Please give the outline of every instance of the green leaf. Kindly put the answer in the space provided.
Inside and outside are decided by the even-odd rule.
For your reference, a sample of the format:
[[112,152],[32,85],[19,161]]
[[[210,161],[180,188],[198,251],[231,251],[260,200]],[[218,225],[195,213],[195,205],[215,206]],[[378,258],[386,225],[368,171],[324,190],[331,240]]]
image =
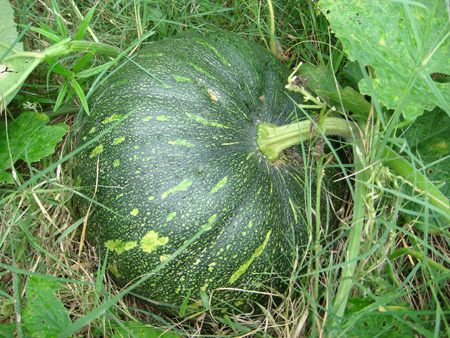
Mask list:
[[74,39],[75,40],[81,40],[84,36],[89,26],[89,24],[95,12],[95,11],[97,4],[95,4],[94,7],[91,8],[85,17],[82,21],[80,25],[77,33]]
[[59,124],[54,126],[46,126],[50,120],[46,115],[32,112],[25,112],[13,121],[8,124],[6,131],[5,119],[0,126],[0,183],[5,182],[13,183],[13,179],[12,174],[6,171],[11,168],[11,164],[19,160],[23,160],[29,163],[41,160],[40,159],[53,153],[56,145],[62,138],[68,130],[67,126],[63,124]]
[[10,322],[11,323],[7,323],[0,325],[0,337],[7,338],[14,338],[15,324]]
[[112,61],[110,61],[98,66],[82,71],[80,71],[77,75],[78,78],[88,78],[98,74],[104,71],[116,63],[114,60]]
[[[12,48],[13,46],[15,51],[23,51],[23,46],[21,42],[15,43],[18,36],[16,29],[16,25],[14,21],[14,12],[9,1],[7,0],[0,0],[0,60],[2,60],[0,63],[0,102],[3,108],[10,102],[20,88],[16,83],[19,82],[23,72],[27,69],[31,59],[27,58],[21,58],[9,60],[5,58],[13,53]],[[5,97],[5,102],[3,102],[3,94]]]
[[347,110],[359,116],[367,118],[369,115],[371,108],[371,104],[359,93],[352,88],[348,86],[342,89],[339,83],[335,82],[335,78],[333,72],[328,67],[321,63],[318,67],[302,67],[299,72],[300,75],[307,79],[307,86],[309,90],[313,91],[313,92],[331,105],[340,108],[342,103]]
[[54,109],[52,110],[56,111],[60,108],[63,103],[64,99],[65,98],[69,88],[70,82],[65,82],[60,88],[55,104]]
[[73,77],[74,73],[66,69],[55,59],[48,55],[45,55],[45,58],[51,68],[51,71],[55,71],[54,72],[63,76],[69,78]]
[[[145,325],[141,323],[133,322],[123,322],[124,326],[138,338],[178,338],[179,336],[175,334],[170,332],[166,332],[162,330],[153,328]],[[121,327],[117,327],[115,331],[114,338],[126,338],[130,337],[130,336],[126,329]]]
[[346,333],[346,337],[353,338],[371,338],[375,337],[386,338],[407,338],[414,337],[414,331],[405,323],[399,320],[394,316],[395,312],[399,318],[404,316],[403,312],[408,311],[407,303],[389,307],[393,309],[389,311],[386,307],[379,307],[377,308],[372,305],[374,301],[366,298],[362,299],[357,297],[355,298],[349,299],[345,314],[345,318],[350,319],[352,324],[350,329]]
[[66,37],[67,39],[67,31],[64,24],[62,15],[59,7],[57,2],[55,0],[51,0],[51,8],[53,12],[53,17],[55,21],[55,23],[58,28],[59,32],[65,40]]
[[42,22],[39,23],[40,28],[31,27],[30,29],[46,37],[52,41],[56,43],[61,41],[62,40],[57,34],[57,32],[56,32],[48,26]]
[[[445,114],[441,109],[437,108],[425,116],[419,117],[408,129],[404,135],[411,149],[412,153],[425,163],[425,167],[418,169],[430,179],[449,200],[450,198],[450,117]],[[416,203],[410,202],[405,208],[413,212],[405,215],[409,220],[416,219],[417,214],[421,216],[416,220],[416,225],[424,224],[425,220],[423,214],[425,201],[422,195],[422,203]],[[434,227],[441,228],[446,225],[448,226],[448,222],[445,222],[442,217],[437,216],[430,212],[428,223]]]
[[359,81],[359,88],[363,94],[373,95],[370,86],[379,100],[389,108],[395,109],[401,106],[405,119],[412,120],[421,115],[424,110],[431,110],[438,105],[450,115],[450,84],[433,81],[436,73],[450,74],[450,22],[445,0],[394,1],[350,0],[320,0],[320,6],[330,22],[332,30],[341,41],[345,52],[351,60],[357,60],[362,66],[370,66],[374,70],[369,84],[364,80]]
[[89,107],[83,90],[79,82],[78,82],[73,77],[71,82],[75,91],[77,94],[86,113],[89,115]]
[[75,65],[73,68],[73,72],[76,73],[78,73],[82,68],[86,66],[86,65],[93,56],[93,54],[91,53],[87,53],[89,54],[84,55]]
[[[1,107],[3,110],[15,96],[32,70],[41,62],[37,59],[25,57],[20,57],[18,58],[13,58],[6,60],[0,64],[0,94],[2,95],[0,98]],[[0,44],[0,54],[5,50]],[[3,102],[3,96],[4,95],[5,99]]]
[[[0,58],[1,60],[5,51],[6,51],[5,46],[9,46],[14,43],[18,35],[16,28],[16,24],[14,21],[14,12],[11,6],[10,1],[6,0],[0,0],[0,13],[2,13],[0,16],[1,19],[0,24],[0,41],[3,45],[0,45]],[[21,42],[15,44],[15,49],[22,51],[23,50],[23,46]]]
[[22,314],[22,322],[30,337],[55,337],[60,333],[68,326],[72,323],[69,316],[60,300],[56,297],[54,293],[59,290],[60,286],[57,282],[49,279],[30,277],[27,282],[26,289],[27,305]]

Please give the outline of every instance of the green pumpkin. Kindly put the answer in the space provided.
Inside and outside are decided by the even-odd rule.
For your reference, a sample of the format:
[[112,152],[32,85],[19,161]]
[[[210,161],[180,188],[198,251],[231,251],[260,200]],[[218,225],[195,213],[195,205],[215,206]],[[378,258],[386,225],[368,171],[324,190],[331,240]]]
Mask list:
[[[121,65],[96,91],[90,100],[91,114],[85,118],[79,138],[79,147],[99,135],[103,135],[76,155],[76,184],[84,189],[81,193],[97,201],[91,205],[87,226],[87,239],[106,257],[109,271],[119,285],[124,286],[146,276],[147,280],[133,291],[158,303],[178,307],[199,308],[207,304],[216,309],[246,311],[267,300],[260,292],[284,291],[295,260],[297,248],[300,255],[308,242],[307,213],[315,213],[305,206],[307,192],[315,198],[315,184],[304,180],[305,169],[294,156],[285,155],[274,163],[267,161],[255,144],[256,125],[261,121],[281,125],[293,122],[301,112],[296,110],[293,100],[300,102],[301,96],[284,89],[290,71],[262,47],[235,34],[217,30],[207,34],[191,31],[150,44]],[[77,197],[76,203],[82,215],[87,213],[91,203],[88,199]],[[329,180],[331,174],[327,172],[325,181]],[[337,185],[335,191],[343,190]]]

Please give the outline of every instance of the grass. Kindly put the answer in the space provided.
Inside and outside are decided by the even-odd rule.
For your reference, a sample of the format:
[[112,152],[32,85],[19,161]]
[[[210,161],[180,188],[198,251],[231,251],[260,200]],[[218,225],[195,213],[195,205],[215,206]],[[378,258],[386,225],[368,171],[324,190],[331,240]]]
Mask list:
[[[376,330],[370,336],[388,337],[400,332],[427,337],[449,336],[449,269],[450,252],[448,232],[433,233],[427,225],[418,227],[419,220],[408,220],[402,216],[407,198],[400,189],[405,183],[397,178],[398,187],[386,183],[380,173],[381,167],[375,160],[377,151],[376,132],[363,139],[364,153],[353,192],[353,201],[337,230],[327,230],[311,225],[316,237],[307,256],[300,257],[289,281],[290,289],[281,306],[272,308],[265,315],[212,318],[207,316],[184,320],[168,317],[137,297],[126,295],[107,276],[104,265],[93,248],[86,243],[81,247],[83,216],[77,214],[71,199],[76,192],[72,178],[71,159],[59,161],[76,147],[74,143],[81,110],[80,97],[71,94],[59,110],[53,111],[66,78],[52,71],[46,63],[35,70],[8,109],[11,116],[16,116],[28,107],[52,116],[52,123],[65,123],[70,129],[54,155],[32,166],[22,163],[17,169],[21,176],[22,186],[0,185],[1,228],[0,239],[1,275],[0,292],[0,319],[2,324],[15,323],[18,337],[27,337],[27,327],[18,320],[21,310],[31,302],[26,296],[27,282],[30,277],[44,276],[59,283],[60,287],[56,294],[74,325],[66,328],[61,336],[94,337],[112,337],[131,322],[144,322],[153,327],[182,336],[223,337],[232,336],[289,337],[360,336],[369,329]],[[270,49],[271,37],[269,11],[267,3],[254,0],[156,1],[98,1],[85,39],[104,43],[125,50],[135,42],[137,48],[189,28],[202,29],[221,27],[258,42]],[[275,0],[273,4],[275,13],[275,35],[278,53],[291,68],[302,62],[309,65],[326,64],[340,82],[349,81],[345,71],[350,65],[337,41],[330,34],[327,22],[314,1]],[[75,36],[84,18],[91,8],[88,2],[64,0],[56,2],[17,0],[13,2],[20,31],[31,22],[33,27],[48,27],[62,36]],[[24,44],[27,50],[44,49],[53,43],[36,30],[27,29]],[[101,75],[78,81],[87,96]],[[61,64],[69,70],[79,61],[79,55],[73,54],[61,58]],[[108,61],[105,57],[95,56],[84,67],[95,67]],[[419,170],[423,165],[409,148],[405,151]],[[425,220],[429,214],[430,205],[423,202]],[[154,33],[146,39],[141,39],[148,32]]]

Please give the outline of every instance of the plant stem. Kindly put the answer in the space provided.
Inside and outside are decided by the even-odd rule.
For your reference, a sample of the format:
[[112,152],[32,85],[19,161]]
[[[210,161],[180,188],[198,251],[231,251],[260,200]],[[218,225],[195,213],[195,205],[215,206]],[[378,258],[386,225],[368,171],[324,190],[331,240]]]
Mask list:
[[272,2],[271,0],[267,0],[268,7],[269,7],[270,27],[271,34],[270,47],[271,51],[275,56],[277,51],[276,52],[275,33],[275,27],[274,12]]
[[[355,196],[366,196],[368,188],[367,182],[371,181],[366,161],[363,144],[360,138],[359,128],[355,123],[339,118],[327,117],[325,112],[327,108],[325,103],[321,102],[319,98],[314,98],[304,87],[297,84],[298,78],[296,74],[301,65],[300,63],[289,78],[286,88],[292,91],[301,93],[305,102],[312,102],[312,108],[320,109],[318,124],[311,121],[296,122],[285,126],[279,126],[268,123],[260,123],[257,127],[257,138],[256,142],[259,149],[269,161],[274,162],[279,158],[284,149],[319,136],[336,135],[342,137],[348,142],[353,142],[355,174]],[[341,274],[341,281],[334,298],[332,315],[329,327],[333,328],[329,333],[328,337],[334,337],[338,335],[336,329],[336,321],[344,316],[349,296],[353,288],[355,281],[354,277],[361,248],[361,237],[367,217],[364,199],[354,198],[354,204],[352,226],[349,232],[348,245],[344,265]],[[384,143],[381,147],[383,162],[397,177],[401,176],[404,180],[414,187],[415,191],[424,194],[428,197],[431,204],[439,210],[446,220],[450,222],[450,202],[430,181],[403,158],[397,154]],[[298,108],[305,108],[307,105],[301,104]],[[389,175],[394,179],[394,175]]]
[[12,49],[12,54],[4,58],[4,62],[6,62],[18,58],[28,58],[38,60],[40,62],[44,60],[46,55],[53,57],[57,57],[66,55],[73,52],[88,52],[95,53],[107,56],[115,57],[120,54],[120,50],[114,47],[104,44],[87,41],[73,41],[69,38],[68,38],[49,47],[41,52],[34,52],[20,51],[16,49]]
[[414,170],[414,166],[412,165],[400,155],[398,154],[388,147],[383,150],[383,156],[386,160],[385,165],[392,169],[393,172],[407,181],[413,187],[415,191],[427,197],[431,205],[442,211],[443,217],[450,223],[450,202],[442,192],[418,170]]
[[[342,137],[348,141],[354,141],[355,181],[355,195],[360,196],[365,196],[367,188],[366,184],[367,180],[368,172],[364,170],[365,166],[363,147],[359,135],[358,129],[356,124],[341,118],[329,117],[324,116],[325,109],[325,105],[314,98],[302,88],[295,88],[295,90],[304,94],[305,98],[316,103],[321,110],[318,124],[311,121],[296,122],[289,125],[280,127],[273,124],[265,123],[258,124],[257,129],[257,144],[260,150],[266,157],[270,161],[275,162],[284,150],[289,147],[322,135],[336,135]],[[353,287],[355,281],[354,276],[356,270],[360,248],[360,243],[366,217],[364,200],[360,199],[355,199],[352,226],[349,232],[348,246],[345,259],[346,264],[343,266],[342,273],[341,282],[337,291],[333,305],[334,312],[331,318],[331,327],[335,326],[336,320],[344,315],[347,304],[348,297]],[[337,332],[331,331],[329,336],[334,337]]]
[[[424,259],[424,255],[423,252],[422,252],[417,249],[416,250],[408,248],[400,248],[393,252],[389,258],[391,260],[393,260],[405,254],[409,255],[415,258],[420,261]],[[430,258],[429,257],[425,257],[427,264],[443,274],[447,274],[450,273],[450,270],[446,268],[440,264],[434,261]]]
[[86,41],[80,41],[76,40],[69,43],[70,51],[68,52],[89,52],[112,57],[117,57],[121,52],[119,49],[112,46],[94,42]]
[[356,138],[356,130],[352,123],[340,118],[329,117],[324,119],[319,131],[316,131],[316,125],[309,121],[296,122],[285,126],[279,126],[268,123],[259,123],[257,126],[257,145],[261,151],[269,161],[273,162],[278,159],[283,150],[300,143],[311,139],[322,134],[325,135],[335,135],[340,136],[350,141]]
[[[259,123],[257,127],[257,138],[256,142],[259,149],[269,161],[274,162],[279,158],[283,150],[311,139],[318,136],[336,135],[342,137],[349,142],[358,140],[358,130],[356,124],[341,118],[329,117],[325,117],[319,125],[309,121],[296,122],[285,126],[279,126],[268,123]],[[442,192],[430,181],[424,175],[419,172],[406,160],[387,146],[383,151],[384,164],[392,170],[396,175],[400,176],[412,186],[414,187],[415,191],[425,195],[429,198],[430,204],[440,210],[444,218],[450,222],[450,202]]]
[[[3,63],[8,66],[14,65],[14,61],[18,59],[28,59],[28,62],[25,62],[23,68],[16,72],[20,74],[14,79],[14,83],[6,90],[4,94],[6,105],[13,98],[15,94],[21,87],[31,72],[42,62],[46,60],[46,55],[54,58],[67,55],[67,54],[75,52],[90,52],[112,57],[116,57],[120,54],[120,50],[114,47],[98,43],[93,42],[76,40],[72,41],[70,37],[55,44],[40,52],[33,52],[21,51],[14,48],[11,49],[9,55],[4,58],[2,62]],[[10,47],[0,42],[0,45],[4,47]],[[3,98],[0,98],[0,102],[3,102]]]
[[78,106],[74,105],[67,105],[60,108],[56,111],[52,110],[44,111],[44,115],[45,114],[51,119],[53,119],[60,116],[64,116],[78,112],[80,108]]
[[[327,337],[333,337],[337,336],[337,332],[335,331],[336,321],[344,316],[345,310],[347,306],[349,296],[356,280],[354,276],[357,267],[358,259],[361,249],[361,240],[364,227],[367,221],[366,206],[363,199],[359,198],[355,198],[352,218],[351,229],[349,230],[348,245],[345,255],[345,259],[346,265],[343,266],[341,274],[340,281],[333,303],[333,314],[330,325],[333,329]],[[364,169],[364,165],[361,157],[363,154],[357,151],[355,146],[354,154],[355,156],[355,196],[366,196],[367,192],[367,187],[366,183],[369,175]]]

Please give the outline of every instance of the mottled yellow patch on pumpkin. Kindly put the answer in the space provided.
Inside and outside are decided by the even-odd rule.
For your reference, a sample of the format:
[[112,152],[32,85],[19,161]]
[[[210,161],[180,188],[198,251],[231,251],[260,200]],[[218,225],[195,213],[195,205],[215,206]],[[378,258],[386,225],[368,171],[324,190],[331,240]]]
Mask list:
[[169,238],[167,237],[162,236],[160,237],[158,233],[152,230],[151,230],[142,238],[140,244],[140,248],[145,252],[150,253],[152,252],[159,247],[166,244],[169,240]]

